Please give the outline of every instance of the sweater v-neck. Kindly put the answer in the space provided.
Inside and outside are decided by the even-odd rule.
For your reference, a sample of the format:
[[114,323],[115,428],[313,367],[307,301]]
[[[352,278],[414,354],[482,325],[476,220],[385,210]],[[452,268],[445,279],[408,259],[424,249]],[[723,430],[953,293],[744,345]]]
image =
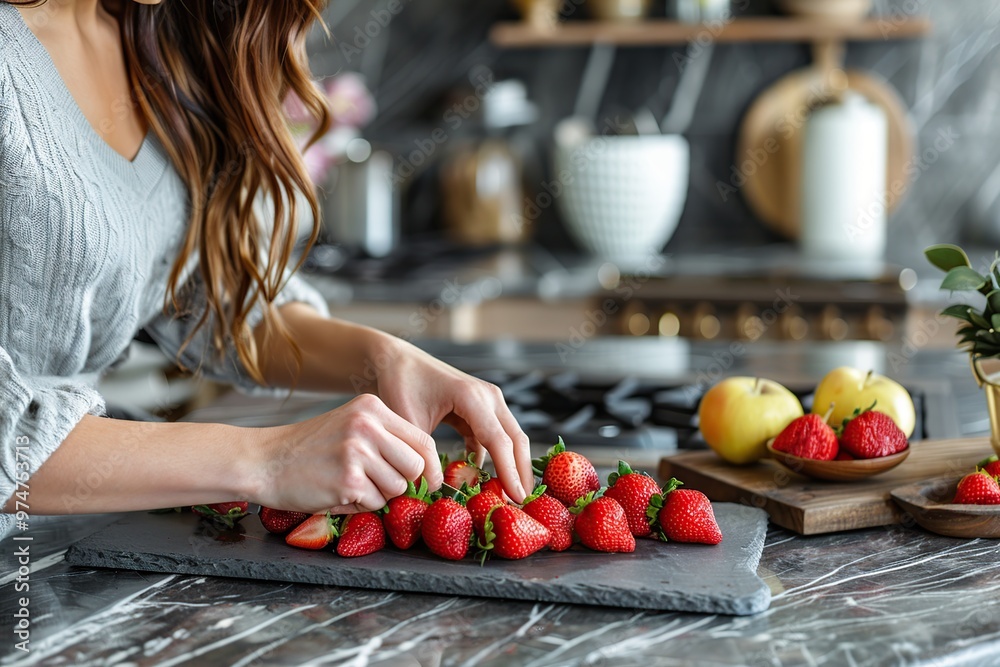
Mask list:
[[41,85],[51,94],[58,105],[72,119],[80,136],[93,150],[98,159],[127,186],[144,198],[160,178],[169,164],[166,153],[152,132],[148,130],[135,156],[130,160],[114,149],[92,126],[64,81],[48,51],[28,26],[15,6],[0,2],[0,20],[12,27],[18,42],[28,56],[28,60],[37,74]]

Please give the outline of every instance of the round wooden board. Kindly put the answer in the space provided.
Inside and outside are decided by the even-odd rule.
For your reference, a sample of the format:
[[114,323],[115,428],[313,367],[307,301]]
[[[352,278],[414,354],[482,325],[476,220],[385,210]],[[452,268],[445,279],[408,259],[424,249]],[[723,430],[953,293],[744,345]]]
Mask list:
[[[863,72],[838,70],[828,73],[815,66],[790,73],[765,90],[752,104],[741,125],[734,164],[736,171],[746,177],[741,191],[754,214],[772,230],[790,239],[798,239],[801,225],[800,201],[803,133],[809,110],[818,106],[833,92],[847,90],[859,93],[886,112],[889,128],[889,139],[886,182],[890,193],[890,211],[899,204],[903,188],[908,184],[907,165],[914,152],[914,130],[905,105],[895,90],[885,81]],[[900,195],[891,195],[893,185]]]

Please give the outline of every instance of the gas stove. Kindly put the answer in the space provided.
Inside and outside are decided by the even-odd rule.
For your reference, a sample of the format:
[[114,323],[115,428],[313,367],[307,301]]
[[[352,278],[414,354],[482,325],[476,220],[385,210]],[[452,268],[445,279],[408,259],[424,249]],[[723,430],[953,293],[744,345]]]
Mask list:
[[[629,377],[615,381],[588,377],[575,372],[548,373],[538,370],[522,373],[488,370],[474,374],[500,387],[511,410],[524,431],[535,444],[555,443],[561,435],[569,446],[584,453],[591,449],[610,448],[617,451],[644,450],[657,456],[680,449],[698,449],[706,446],[699,433],[697,412],[699,403],[708,386],[704,384],[688,383],[671,384]],[[912,439],[922,439],[926,433],[925,397],[922,388],[908,387],[916,407],[917,423]],[[790,387],[808,411],[812,408],[813,387]],[[444,437],[445,431],[434,434]]]

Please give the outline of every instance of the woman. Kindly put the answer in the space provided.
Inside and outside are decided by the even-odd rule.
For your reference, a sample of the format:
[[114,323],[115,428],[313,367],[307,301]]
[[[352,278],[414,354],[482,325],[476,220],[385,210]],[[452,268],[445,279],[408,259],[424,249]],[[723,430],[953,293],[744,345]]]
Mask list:
[[[533,483],[527,441],[496,387],[472,378],[389,335],[327,317],[323,299],[292,275],[291,249],[304,198],[316,220],[316,205],[300,156],[280,110],[282,99],[294,90],[323,126],[327,112],[310,82],[302,44],[322,6],[321,0],[170,0],[103,4],[98,0],[0,1],[0,465],[0,492],[8,525],[16,509],[41,514],[135,510],[242,499],[289,510],[344,513],[378,509],[422,473],[436,487],[442,476],[431,432],[442,421],[455,425],[471,451],[490,453],[506,492],[519,502]],[[259,429],[215,425],[124,422],[102,418],[103,404],[92,382],[118,358],[141,327],[182,364],[246,389],[279,388],[367,391],[339,409],[296,425]]]

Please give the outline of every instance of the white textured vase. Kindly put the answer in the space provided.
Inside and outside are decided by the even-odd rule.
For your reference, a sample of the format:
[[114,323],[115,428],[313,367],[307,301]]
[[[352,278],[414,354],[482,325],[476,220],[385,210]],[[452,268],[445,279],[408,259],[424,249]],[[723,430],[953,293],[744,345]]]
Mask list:
[[675,231],[686,200],[690,163],[689,145],[681,135],[591,137],[566,146],[557,144],[554,158],[555,176],[563,189],[557,199],[561,213],[574,240],[597,257],[625,264],[639,263],[660,252]]

